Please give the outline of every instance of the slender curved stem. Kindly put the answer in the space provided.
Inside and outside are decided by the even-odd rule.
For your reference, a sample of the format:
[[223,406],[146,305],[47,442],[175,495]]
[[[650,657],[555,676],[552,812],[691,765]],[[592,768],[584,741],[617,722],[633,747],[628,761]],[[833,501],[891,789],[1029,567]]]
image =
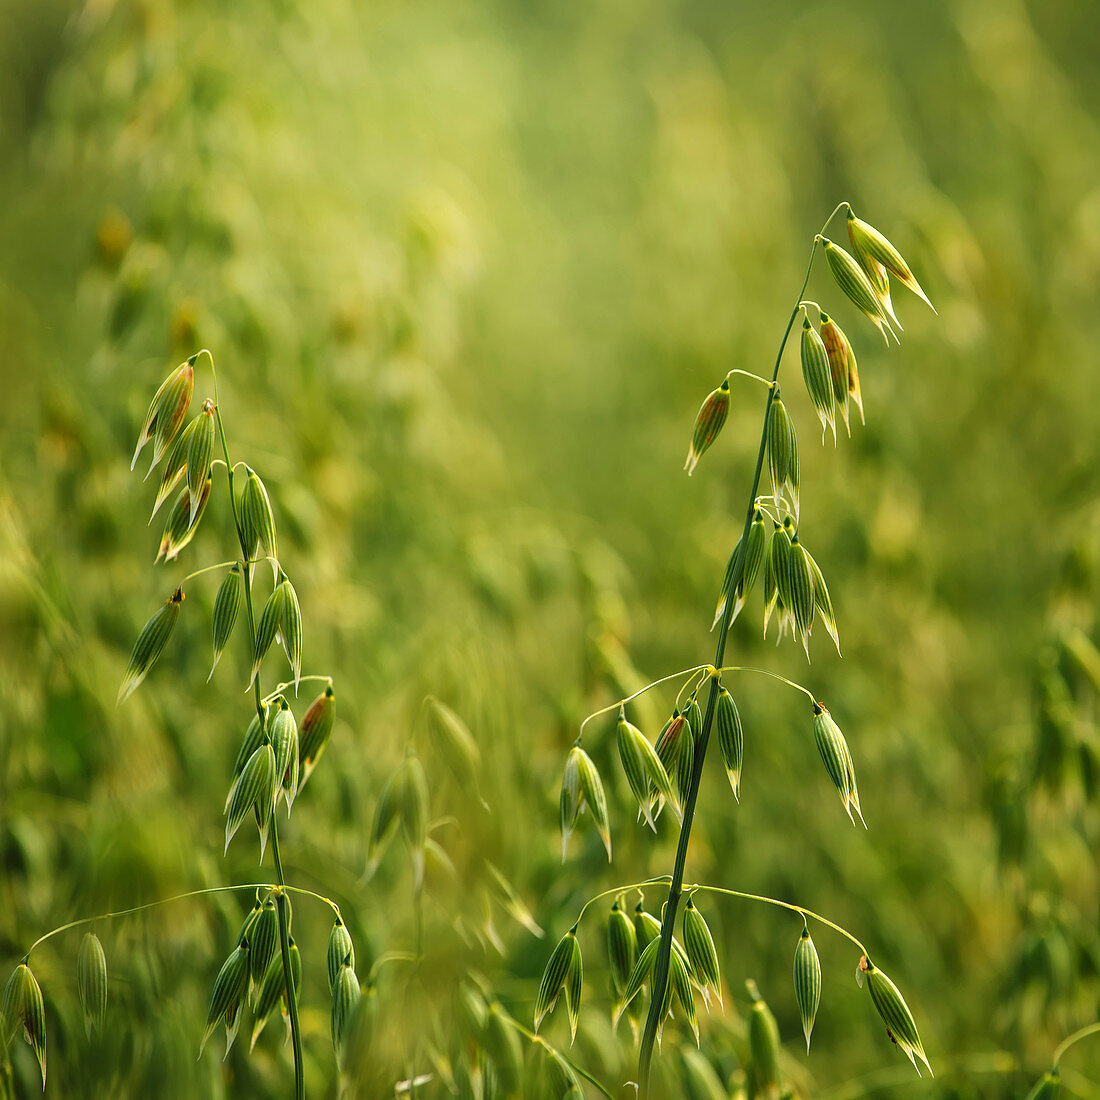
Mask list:
[[241,891],[257,889],[272,889],[273,883],[248,883],[206,888],[186,892],[119,911],[115,911],[78,919],[56,927],[38,938],[29,948],[24,958],[28,957],[38,946],[55,936],[77,927],[101,921],[124,917],[145,911],[177,901],[199,896],[224,892]]
[[[270,692],[263,697],[263,702],[268,703],[278,695],[290,688],[295,686],[294,681],[288,682],[281,682]],[[321,681],[332,687],[333,681],[333,677],[329,675],[317,674],[304,675],[299,678],[299,683],[311,681]]]
[[326,896],[306,888],[284,884],[283,889],[288,892],[295,893],[310,897],[321,902],[331,908],[335,916],[341,916],[341,911],[339,905],[334,901]]
[[723,895],[741,899],[763,903],[787,910],[802,916],[804,921],[809,918],[831,929],[847,939],[860,950],[861,954],[869,956],[869,952],[857,938],[841,926],[816,912],[796,904],[765,896],[704,884],[691,884],[684,887],[685,892],[699,891]]
[[742,376],[758,382],[770,388],[773,384],[763,377],[754,373],[738,369],[731,369],[726,376],[727,381],[731,376]]
[[[53,937],[77,927],[136,914],[178,901],[195,897],[225,892],[236,892],[252,890],[275,890],[277,883],[255,882],[198,889],[174,895],[151,902],[118,911],[114,911],[77,919],[52,929],[35,940],[23,957],[27,958],[40,945]],[[311,897],[330,907],[336,914],[340,913],[339,905],[331,899],[323,895],[305,888],[293,886],[283,886],[286,891]]]
[[391,951],[385,953],[377,958],[372,965],[369,972],[371,978],[373,979],[383,965],[393,962],[418,962],[421,956],[413,952],[395,951]]
[[1078,1030],[1063,1040],[1055,1050],[1052,1061],[1053,1068],[1057,1069],[1061,1058],[1069,1048],[1081,1040],[1093,1034],[1100,1033],[1100,1020]]
[[[241,561],[219,561],[212,565],[205,565],[184,577],[177,586],[181,588],[189,581],[194,581],[196,576],[200,576],[205,573],[211,573],[217,569],[231,569],[233,565],[254,565],[260,561],[273,561],[271,553],[266,553],[257,558],[246,557]],[[308,679],[322,679],[314,677]],[[306,676],[300,679],[307,680]]]
[[812,693],[806,688],[798,683],[770,670],[756,667],[755,666],[725,666],[717,670],[721,673],[732,672],[746,672],[759,674],[783,683],[807,696],[813,703],[817,702]]
[[[220,467],[229,468],[223,459],[216,458],[211,461],[211,468]],[[234,471],[242,466],[248,466],[243,460],[239,460],[231,467]]]
[[206,573],[220,569],[229,568],[237,564],[248,565],[256,564],[262,561],[274,560],[271,555],[263,555],[259,557],[250,559],[246,555],[242,561],[234,560],[216,563],[199,569],[185,576],[177,586],[181,588],[191,580]]
[[[639,1100],[650,1100],[650,1079],[652,1055],[668,976],[674,925],[681,893],[690,833],[718,695],[718,681],[715,677],[711,683],[702,729],[695,746],[692,774],[685,802],[673,873],[662,921],[661,937],[654,969],[651,1002],[640,1046],[638,1068]],[[741,539],[743,545],[751,527],[766,450],[767,428],[784,351],[807,287],[819,239],[831,220],[847,203],[839,203],[827,219],[812,244],[804,278],[779,346],[766,399],[757,458]],[[732,615],[733,600],[727,599],[721,622],[714,663],[715,668],[722,666]]]
[[692,694],[696,693],[702,685],[707,676],[711,674],[711,667],[707,666],[701,672],[698,683],[695,682],[695,676],[690,677],[681,687],[677,695],[675,702],[675,709],[680,710],[680,700],[685,690],[692,686]]
[[586,717],[581,723],[578,740],[583,733],[585,726],[593,719],[617,709],[655,687],[670,680],[685,676],[693,676],[698,672],[710,667],[705,665],[699,665],[688,669],[678,671],[651,682],[631,695],[596,711]]
[[[295,1090],[296,1100],[304,1100],[304,1079],[301,1034],[297,997],[293,987],[290,953],[289,924],[285,889],[280,889],[275,895],[280,945],[291,1028],[295,1075]],[[279,848],[277,824],[277,814],[273,808],[271,823],[272,850],[277,875],[281,888],[285,882]]]
[[611,1100],[615,1100],[613,1094],[594,1076],[553,1047],[542,1038],[529,1030],[508,1014],[502,1014],[502,1018],[518,1032],[534,1045],[539,1046],[556,1055],[573,1070],[591,1084],[604,1096]]
[[[297,997],[292,978],[289,948],[289,924],[285,890],[276,894],[276,908],[287,1003],[289,1008],[294,1066],[296,1100],[305,1100],[302,1043]],[[217,383],[212,354],[205,350],[197,355],[205,354],[209,357],[215,385],[215,413],[226,466],[229,495],[235,530],[243,558],[249,561],[249,550],[246,545],[233,486],[235,468],[229,456],[225,431],[217,398]],[[246,614],[250,652],[254,654],[256,633],[250,569],[243,569],[243,576]],[[271,834],[273,858],[278,885],[285,888],[285,883],[278,837],[277,814],[273,805],[271,819]],[[258,670],[253,679],[255,707],[262,723],[264,719],[264,707],[261,695],[260,677]]]
[[607,889],[588,899],[582,907],[574,924],[579,924],[589,906],[602,899],[613,895],[622,894],[635,889],[640,890],[644,887],[663,883],[669,881],[671,876],[666,874],[635,883],[620,885]]
[[181,588],[191,580],[206,573],[221,569],[230,568],[238,563],[236,560],[232,560],[209,565],[194,571],[183,578],[177,586]]
[[[781,526],[782,522],[777,513],[772,511],[774,502],[774,498],[772,494],[767,494],[762,496],[758,496],[755,502],[755,508],[761,511],[765,516],[773,521],[777,526]],[[784,504],[788,503],[784,495],[780,492],[780,499]]]

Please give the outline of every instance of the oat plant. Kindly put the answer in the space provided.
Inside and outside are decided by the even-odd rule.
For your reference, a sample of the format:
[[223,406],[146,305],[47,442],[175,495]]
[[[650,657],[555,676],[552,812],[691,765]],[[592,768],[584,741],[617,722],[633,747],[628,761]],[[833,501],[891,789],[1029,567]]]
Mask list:
[[[169,593],[138,633],[118,693],[119,707],[142,685],[171,641],[192,585],[218,579],[210,629],[212,652],[209,681],[242,619],[249,660],[246,685],[252,713],[242,712],[243,737],[231,775],[226,775],[225,852],[246,821],[255,825],[261,866],[269,847],[275,880],[205,888],[113,913],[75,920],[43,935],[31,947],[8,980],[2,999],[2,1049],[6,1065],[9,1045],[21,1029],[37,1058],[46,1087],[46,1021],[42,991],[30,965],[33,951],[47,940],[68,930],[88,926],[75,959],[77,992],[88,1032],[102,1026],[107,1007],[107,958],[94,925],[180,900],[226,891],[255,894],[236,941],[214,978],[205,1027],[196,1031],[199,1057],[216,1031],[225,1025],[227,1057],[249,1005],[253,1013],[252,1046],[279,1008],[292,1046],[295,1097],[304,1098],[302,1039],[298,1003],[303,963],[292,930],[291,893],[329,905],[335,918],[327,949],[333,1043],[339,1063],[345,1038],[354,1026],[360,1046],[369,1023],[355,970],[354,947],[335,901],[286,882],[279,841],[279,811],[288,816],[329,742],[335,718],[335,696],[331,676],[303,673],[303,621],[297,593],[281,562],[274,511],[264,482],[249,465],[232,460],[217,394],[217,378],[212,355],[204,350],[190,357],[166,378],[154,395],[139,433],[131,470],[148,446],[152,456],[145,480],[160,472],[150,520],[169,505],[155,561],[171,565],[193,540],[217,486],[228,495],[232,519],[233,558],[200,568],[166,586]],[[198,366],[207,361],[213,392],[188,422]],[[265,692],[262,678],[275,649],[282,649],[288,679]],[[295,717],[301,684],[320,684],[323,690]]]
[[[880,231],[857,217],[847,202],[839,204],[813,239],[805,277],[782,336],[770,379],[739,369],[730,370],[700,405],[684,467],[690,475],[719,435],[730,409],[732,385],[759,384],[766,390],[757,459],[748,492],[741,536],[729,557],[714,616],[717,639],[713,661],[665,676],[585,719],[566,761],[560,799],[563,853],[583,811],[587,811],[611,860],[612,848],[609,805],[601,776],[583,746],[584,730],[596,717],[617,711],[617,746],[624,773],[638,806],[638,818],[655,831],[657,817],[667,809],[679,820],[679,836],[672,874],[612,889],[589,900],[550,958],[538,992],[534,1020],[536,1030],[564,993],[571,1033],[577,1033],[584,963],[577,929],[594,902],[613,897],[606,932],[616,1023],[624,1015],[641,1028],[636,1081],[641,1100],[650,1098],[653,1048],[674,1009],[698,1040],[697,999],[722,1001],[720,966],[715,944],[695,898],[728,897],[783,908],[799,919],[801,930],[794,935],[793,987],[807,1048],[822,992],[822,973],[809,925],[818,923],[845,937],[858,952],[856,975],[891,1038],[918,1071],[930,1067],[916,1023],[901,993],[854,935],[802,905],[713,885],[684,883],[685,867],[698,794],[713,732],[734,797],[739,800],[745,733],[732,687],[742,675],[762,675],[804,694],[808,704],[807,727],[848,818],[865,826],[853,757],[844,734],[824,703],[805,687],[773,671],[726,663],[728,630],[760,581],[765,638],[774,619],[779,640],[789,635],[809,658],[812,630],[819,621],[840,652],[837,619],[823,571],[805,544],[799,522],[802,475],[799,443],[780,388],[780,372],[788,340],[800,316],[801,376],[824,437],[838,438],[838,419],[850,436],[854,412],[865,415],[854,347],[833,317],[816,302],[803,300],[815,259],[823,255],[835,284],[889,345],[901,329],[891,296],[891,277],[932,306],[904,258]],[[778,1032],[771,1014],[754,983],[749,983],[749,1096],[778,1094]],[[627,708],[641,694],[670,680],[680,683],[675,705],[663,728],[652,740],[628,719]],[[627,893],[647,890],[665,893],[659,919],[640,902],[629,915]],[[843,211],[847,217],[848,248],[824,236],[831,223]],[[679,938],[674,933],[684,894],[688,896]],[[766,461],[769,484],[762,487]]]
[[1061,1090],[1061,1060],[1068,1050],[1082,1040],[1100,1033],[1100,1021],[1082,1027],[1065,1038],[1054,1051],[1051,1066],[1035,1084],[1027,1096],[1027,1100],[1056,1100]]

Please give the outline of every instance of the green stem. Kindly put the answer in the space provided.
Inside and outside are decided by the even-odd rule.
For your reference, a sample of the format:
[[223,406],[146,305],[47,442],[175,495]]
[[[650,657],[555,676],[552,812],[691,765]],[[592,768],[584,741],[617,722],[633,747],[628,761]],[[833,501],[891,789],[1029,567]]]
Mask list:
[[283,889],[288,892],[298,894],[316,899],[331,908],[335,916],[341,916],[341,911],[339,906],[336,902],[324,895],[306,888],[284,884]]
[[[265,695],[263,699],[263,703],[268,703],[277,696],[290,688],[295,686],[294,681],[288,682],[281,682],[270,692]],[[302,683],[312,681],[320,681],[325,683],[331,687],[333,683],[333,677],[329,675],[318,674],[302,675],[297,682]]]
[[[262,555],[259,557],[250,559],[246,556],[242,561],[235,560],[216,563],[199,569],[185,576],[179,583],[177,587],[181,588],[191,580],[202,575],[215,570],[229,568],[237,564],[244,566],[251,566],[263,561],[278,561],[270,555]],[[324,677],[311,677],[315,678],[326,678]]]
[[816,703],[816,699],[810,691],[798,683],[770,670],[748,666],[725,666],[718,669],[718,673],[735,672],[748,672],[762,675],[778,681],[806,695],[812,703]]
[[[54,928],[38,938],[25,953],[24,958],[28,957],[40,945],[55,936],[77,927],[132,915],[178,901],[195,897],[225,892],[235,892],[251,890],[273,890],[277,884],[262,882],[204,888],[189,891],[119,911],[108,912],[78,919]],[[330,907],[336,915],[340,914],[339,906],[331,899],[321,894],[306,888],[283,885],[286,891],[313,898]]]
[[[768,518],[772,520],[777,526],[781,526],[782,522],[777,513],[772,511],[774,499],[773,494],[766,494],[762,496],[758,496],[755,502],[755,508]],[[786,506],[788,511],[793,514],[794,510],[793,506],[787,499],[786,495],[782,491],[779,495],[781,503]]]
[[374,961],[368,974],[372,981],[377,975],[382,966],[394,962],[420,962],[420,955],[410,952],[392,951],[384,954]]
[[699,690],[707,676],[711,674],[709,666],[703,669],[699,677],[698,683],[695,682],[695,676],[688,679],[681,688],[677,695],[674,706],[676,710],[681,710],[680,701],[684,691],[691,687],[693,696]]
[[738,369],[731,369],[726,376],[727,381],[731,376],[742,376],[758,382],[766,386],[772,386],[773,384],[761,376],[754,373]]
[[[297,997],[292,978],[289,949],[289,922],[287,913],[285,891],[280,891],[276,896],[276,908],[286,995],[290,1019],[294,1066],[296,1100],[305,1100],[301,1033]],[[247,561],[250,556],[245,540],[233,486],[235,468],[232,463],[228,451],[225,431],[217,398],[216,372],[214,372],[215,383],[215,411],[227,472],[228,489],[235,528],[243,559]],[[256,649],[256,632],[252,597],[251,568],[244,568],[243,574],[246,616],[250,653],[254,654]],[[279,886],[286,888],[279,846],[276,808],[272,806],[271,831],[273,859]],[[259,672],[253,678],[254,700],[260,720],[265,721]],[[210,359],[212,373],[214,368],[212,355],[206,352]]]
[[126,909],[78,919],[59,926],[41,936],[31,945],[26,954],[28,956],[40,945],[51,938],[64,932],[83,925],[127,916],[148,910],[183,899],[222,892],[262,889],[271,889],[271,883],[251,883],[205,888],[186,892]]
[[533,1044],[555,1054],[573,1070],[591,1084],[604,1096],[611,1100],[615,1100],[613,1094],[595,1077],[549,1044],[541,1037],[532,1032],[509,1015],[502,1013],[502,1018],[507,1022],[520,1034]]
[[1052,1061],[1053,1068],[1057,1070],[1060,1059],[1071,1046],[1090,1035],[1100,1033],[1100,1020],[1084,1027],[1075,1032],[1062,1041],[1056,1049]]
[[579,732],[579,736],[583,735],[584,728],[593,719],[617,709],[655,687],[670,680],[685,676],[693,676],[709,666],[699,665],[667,675],[651,682],[629,696],[617,701],[590,714],[582,721]]
[[[727,888],[696,883],[682,885],[683,893],[702,891],[775,906],[813,920],[831,929],[847,939],[865,955],[870,954],[860,940],[844,928],[827,918],[805,907],[768,896],[754,894]],[[589,907],[602,899],[670,881],[671,876],[666,874],[635,883],[619,885],[600,892],[586,901],[579,912],[574,927],[580,923]],[[1064,1047],[1100,1028],[1100,1022],[1081,1030],[1064,1043]]]
[[767,904],[796,913],[802,917],[804,921],[808,918],[812,919],[831,929],[847,939],[865,955],[869,955],[868,951],[857,938],[841,926],[813,911],[801,906],[765,896],[703,884],[692,884],[684,887],[685,891],[691,892],[700,891],[718,894]]
[[238,563],[236,560],[231,561],[221,562],[198,569],[184,577],[179,583],[177,587],[181,588],[191,580],[206,573],[221,569],[230,568]]
[[624,894],[635,889],[640,890],[644,887],[663,883],[670,880],[670,876],[666,874],[645,880],[641,882],[615,886],[599,893],[586,901],[579,912],[575,925],[579,924],[588,908],[597,901],[613,895]]
[[[293,987],[290,957],[289,922],[286,905],[285,889],[276,893],[276,906],[281,953],[291,1028],[295,1077],[295,1100],[304,1100],[305,1093],[304,1088],[303,1058],[298,1003]],[[277,815],[273,808],[271,826],[272,848],[277,877],[281,886],[285,885],[278,840]]]
[[[649,1100],[652,1053],[661,1014],[660,1010],[668,977],[674,925],[682,889],[687,850],[718,693],[719,678],[712,677],[702,729],[696,742],[691,780],[685,801],[673,872],[667,902],[661,917],[662,929],[654,971],[651,1002],[641,1043],[638,1064],[639,1100]],[[766,450],[767,428],[784,350],[808,284],[820,232],[812,245],[803,283],[798,293],[778,350],[764,408],[763,423],[754,475],[741,538],[743,545],[750,531]],[[717,668],[722,666],[734,600],[726,599],[713,665]],[[822,234],[835,214],[846,204],[840,203],[822,226]]]

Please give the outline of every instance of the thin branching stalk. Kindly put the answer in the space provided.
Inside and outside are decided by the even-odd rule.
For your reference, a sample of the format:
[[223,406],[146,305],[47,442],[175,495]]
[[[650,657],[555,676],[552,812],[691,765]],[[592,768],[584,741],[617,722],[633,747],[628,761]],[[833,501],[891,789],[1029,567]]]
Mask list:
[[[719,680],[715,674],[711,679],[702,728],[695,748],[691,778],[683,808],[683,815],[666,906],[661,918],[662,930],[654,971],[651,1002],[640,1046],[638,1066],[639,1099],[649,1100],[652,1056],[668,978],[674,926],[683,887],[683,878],[694,813],[718,696]],[[831,213],[816,236],[812,245],[803,283],[798,293],[780,344],[765,402],[759,447],[741,538],[743,543],[747,539],[752,522],[766,452],[768,424],[785,347],[802,303],[820,238],[831,220],[846,204],[841,202]],[[727,599],[720,626],[714,663],[716,669],[723,665],[727,638],[731,623],[734,600]]]
[[[268,704],[279,695],[291,688],[295,687],[295,681],[285,681],[278,684],[273,690],[264,695],[262,703]],[[315,682],[321,682],[331,687],[333,683],[333,676],[320,674],[310,674],[299,677],[298,683]]]
[[582,907],[574,924],[579,924],[589,907],[598,901],[608,897],[627,893],[636,890],[640,891],[649,886],[659,885],[669,881],[671,877],[667,874],[647,879],[639,882],[616,886],[603,891],[588,899]]
[[[265,697],[259,672],[263,657],[279,630],[293,671],[295,692],[302,681],[323,681],[327,688],[306,713],[311,740],[306,753],[310,769],[326,745],[334,717],[331,676],[301,675],[301,614],[296,594],[275,556],[275,526],[266,491],[248,466],[232,462],[219,402],[217,374],[212,355],[204,349],[172,371],[154,395],[134,452],[131,470],[146,444],[154,444],[149,474],[168,455],[153,515],[185,473],[187,482],[173,505],[157,559],[172,560],[191,541],[210,495],[214,467],[224,467],[240,558],[192,570],[147,621],[133,647],[116,702],[120,707],[145,678],[160,656],[178,620],[187,582],[217,570],[228,570],[215,602],[213,622],[214,670],[233,628],[243,588],[249,648],[254,660],[249,685],[257,715],[246,736],[258,728],[264,741],[238,772],[227,802],[226,848],[249,809],[255,809],[260,827],[261,855],[269,835],[276,883],[253,883],[204,888],[119,911],[68,922],[37,938],[10,978],[5,993],[5,1017],[14,1003],[41,1070],[44,1087],[46,1078],[46,1031],[42,992],[28,962],[30,953],[44,942],[72,928],[140,912],[181,899],[222,892],[257,890],[257,944],[262,946],[265,967],[278,935],[283,979],[273,975],[272,995],[285,997],[293,1042],[295,1100],[305,1098],[303,1051],[295,978],[297,950],[290,935],[289,891],[314,898],[330,907],[338,925],[342,924],[338,905],[315,891],[286,885],[275,808],[280,792],[285,790],[288,814],[298,789],[298,765],[303,752],[288,704],[279,699],[280,715],[275,721],[281,753],[276,762],[265,720],[270,701],[292,684],[286,681]],[[248,979],[250,922],[244,925],[236,947],[215,979],[201,1053],[221,1017],[227,1025],[227,1050],[236,1036],[241,1000],[247,994],[240,981]],[[92,931],[86,935],[78,960],[77,984],[89,1029],[103,1019],[108,975],[102,947]],[[254,565],[263,560],[272,562],[276,586],[277,626],[266,611],[257,629],[252,586]],[[194,365],[203,355],[209,360],[215,400],[203,400],[201,412],[179,435],[194,393]],[[233,481],[240,467],[248,472],[249,486],[239,507]],[[0,1063],[5,1095],[11,1092],[10,1065],[5,1055]],[[339,1057],[341,1032],[334,1027],[334,1045]],[[211,458],[220,441],[221,459]],[[261,544],[269,553],[254,557]]]
[[[223,893],[261,890],[274,891],[277,884],[262,882],[253,882],[196,889],[121,910],[103,913],[70,921],[47,932],[33,942],[23,957],[27,958],[42,944],[56,936],[78,927],[133,915],[176,902],[196,897]],[[340,915],[340,908],[335,901],[319,893],[305,888],[290,885],[282,887],[285,891],[310,897],[330,907],[335,915]]]
[[[771,897],[702,883],[683,884],[682,890],[686,893],[705,892],[768,905],[780,908],[819,923],[845,938],[865,955],[869,954],[863,943],[843,926],[812,910],[794,903]],[[671,877],[666,874],[638,882],[618,885],[607,889],[588,899],[580,910],[573,927],[579,925],[590,906],[607,897],[622,895],[637,890],[641,892],[644,888],[669,882]],[[1074,1041],[1100,1029],[1099,1022],[1070,1037],[1070,1041]]]
[[1059,1044],[1054,1053],[1052,1060],[1053,1067],[1057,1070],[1061,1058],[1067,1050],[1081,1040],[1094,1034],[1100,1033],[1100,1020],[1083,1027],[1070,1035]]
[[[280,946],[291,1031],[294,1067],[296,1100],[305,1100],[302,1044],[297,995],[293,983],[290,954],[289,929],[285,891],[285,881],[280,852],[276,811],[273,805],[270,824],[273,861],[279,888],[275,896]],[[215,403],[215,413],[227,472],[228,488],[234,524],[243,560],[250,559],[234,491],[234,468],[229,455],[224,427],[219,404]],[[244,599],[250,652],[254,652],[256,636],[250,568],[243,568]],[[259,670],[252,681],[255,704],[261,723],[265,717]],[[215,373],[215,398],[217,403],[217,386]],[[213,372],[213,357],[208,353]]]
[[[668,681],[682,677],[692,678],[699,672],[707,670],[711,666],[700,665],[675,672],[650,682],[630,695],[590,714],[582,721],[578,734],[578,741],[589,722],[602,715],[616,710],[657,686]],[[681,688],[677,698],[682,694],[683,688]]]
[[770,670],[756,667],[731,665],[717,669],[718,673],[737,672],[744,672],[762,675],[782,683],[800,692],[808,697],[812,703],[817,703],[816,699],[810,691],[802,685],[782,675]]
[[770,897],[706,884],[691,884],[683,888],[689,892],[706,892],[765,904],[781,908],[822,924],[845,938],[861,951],[863,955],[870,954],[860,940],[842,926],[819,914],[802,906]]
[[505,1016],[506,1022],[533,1045],[555,1054],[577,1074],[595,1087],[601,1095],[606,1097],[610,1100],[614,1100],[614,1095],[595,1077],[578,1064],[548,1043],[541,1037],[532,1032],[510,1016]]

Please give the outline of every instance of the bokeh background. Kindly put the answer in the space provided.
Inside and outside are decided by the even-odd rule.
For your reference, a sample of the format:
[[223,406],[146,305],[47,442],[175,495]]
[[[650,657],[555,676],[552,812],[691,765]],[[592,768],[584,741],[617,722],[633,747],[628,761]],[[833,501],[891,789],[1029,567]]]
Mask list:
[[[615,864],[586,823],[561,864],[556,805],[561,768],[581,717],[647,680],[711,657],[710,614],[743,510],[759,433],[761,392],[742,382],[723,436],[689,481],[681,468],[696,407],[729,368],[768,371],[816,229],[842,198],[903,249],[940,314],[897,289],[904,341],[887,351],[818,269],[809,289],[851,334],[860,360],[868,425],[821,449],[792,348],[783,375],[802,444],[802,536],[830,580],[845,657],[815,637],[812,657],[761,640],[759,595],[731,633],[729,657],[799,678],[828,703],[851,741],[869,832],[850,828],[817,758],[802,698],[764,680],[733,683],[747,731],[743,795],[736,806],[716,760],[708,766],[687,877],[803,903],[853,929],[908,996],[938,1078],[918,1082],[853,980],[856,952],[819,930],[825,989],[810,1057],[803,1052],[789,971],[800,922],[738,901],[699,900],[716,936],[727,986],[724,1012],[703,1013],[701,1055],[679,1022],[667,1026],[659,1063],[664,1096],[744,1095],[749,976],[779,1019],[786,1084],[800,1097],[1023,1097],[1061,1037],[1098,1017],[1099,539],[1100,11],[1094,3],[975,0],[708,3],[680,0],[573,2],[6,0],[0,14],[0,958],[6,973],[39,934],[65,921],[208,886],[268,879],[245,832],[222,858],[224,792],[249,712],[241,635],[207,686],[212,578],[194,580],[171,648],[135,698],[116,711],[115,694],[135,632],[187,571],[231,556],[224,490],[177,564],[152,566],[162,521],[145,526],[152,491],[127,464],[148,399],[168,370],[201,346],[214,350],[230,445],[266,478],[280,525],[282,558],[301,595],[308,670],[334,674],[340,715],[331,746],[281,835],[289,880],[337,899],[355,938],[361,979],[383,955],[423,946],[422,961],[373,967],[380,1020],[358,1095],[391,1096],[395,1081],[431,1073],[420,1096],[477,1095],[481,1057],[455,990],[464,982],[529,1025],[541,966],[589,895],[671,869],[675,831],[642,832],[615,762],[613,724],[594,722],[585,742],[609,784]],[[54,938],[31,956],[47,1000],[50,1096],[288,1096],[289,1052],[273,1024],[248,1056],[249,1021],[225,1063],[219,1038],[195,1061],[210,984],[251,900],[245,892],[182,902],[98,926],[112,974],[106,1030],[86,1040],[74,991],[78,931]],[[439,849],[418,907],[401,841],[364,876],[377,796],[412,738],[426,764]],[[618,1094],[635,1061],[628,1027],[610,1030],[602,902],[581,925],[586,993],[574,1058]],[[336,1096],[323,957],[330,918],[323,906],[297,898],[308,1094]],[[457,786],[424,737],[421,700],[434,692],[467,720],[482,750],[481,794]],[[1100,1097],[1100,1042],[1067,1054],[1062,1081],[1069,1095]],[[40,1092],[31,1049],[17,1040],[4,1084],[17,1097]],[[673,698],[658,693],[633,718],[654,735]],[[543,1033],[569,1047],[560,1008]]]

